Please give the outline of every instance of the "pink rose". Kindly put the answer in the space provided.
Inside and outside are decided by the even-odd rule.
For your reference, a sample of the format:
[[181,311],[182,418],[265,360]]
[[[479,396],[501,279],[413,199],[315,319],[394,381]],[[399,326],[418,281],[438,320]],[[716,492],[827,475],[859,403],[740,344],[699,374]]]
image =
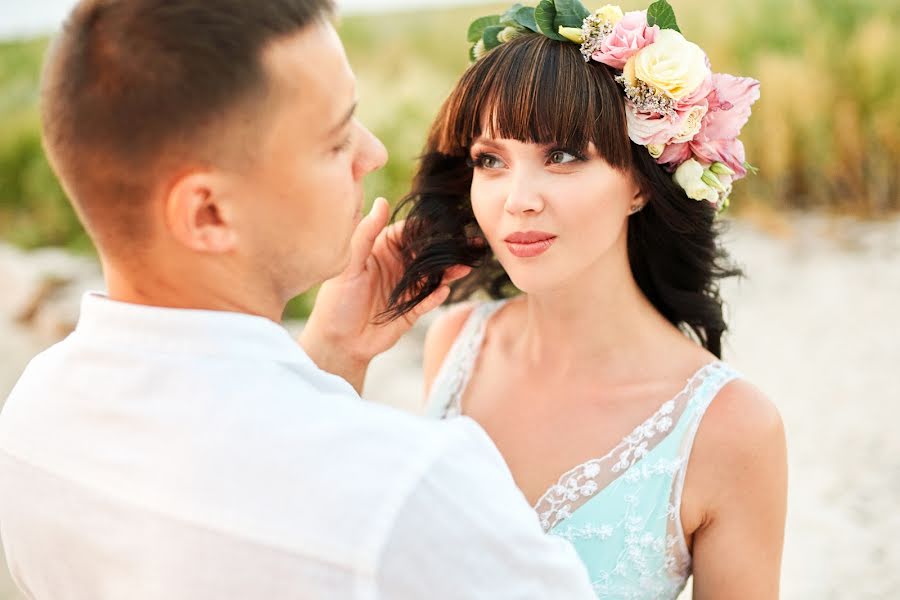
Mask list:
[[615,25],[612,31],[602,42],[599,49],[592,55],[593,59],[621,71],[628,59],[643,48],[653,43],[659,30],[659,26],[647,27],[646,11],[632,11],[625,14],[623,18]]
[[737,77],[726,74],[713,74],[712,79],[712,90],[707,98],[708,110],[703,119],[700,131],[690,142],[691,151],[702,161],[710,163],[718,161],[724,163],[735,172],[735,180],[746,175],[744,146],[737,138],[750,115],[752,104],[759,99],[759,82],[750,78]]
[[661,155],[656,159],[658,164],[663,165],[668,171],[673,171],[692,156],[691,147],[687,142],[667,145]]
[[720,140],[703,140],[699,134],[689,145],[693,153],[701,162],[709,164],[716,162],[722,162],[735,172],[734,179],[739,179],[745,176],[747,171],[744,166],[745,158],[745,151],[742,142],[735,138]]
[[710,96],[714,90],[713,77],[710,72],[696,90],[688,96],[679,101],[676,106],[676,110],[682,111],[687,110],[696,105],[704,105],[708,107]]
[[629,136],[632,141],[640,145],[666,144],[678,134],[681,128],[681,120],[677,118],[674,119],[658,113],[639,112],[630,101],[626,101],[625,109]]
[[700,135],[709,140],[719,140],[738,137],[742,128],[749,118],[751,111],[751,105],[760,98],[759,82],[751,78],[733,76],[726,74],[713,74],[712,79],[713,89],[709,97],[709,108]]
[[638,110],[631,102],[626,102],[626,114],[629,136],[635,143],[642,145],[662,145],[687,142],[693,139],[701,129],[702,121],[707,109],[707,102],[703,100],[693,105],[686,105],[682,108],[676,110],[671,116],[653,112],[646,112]]

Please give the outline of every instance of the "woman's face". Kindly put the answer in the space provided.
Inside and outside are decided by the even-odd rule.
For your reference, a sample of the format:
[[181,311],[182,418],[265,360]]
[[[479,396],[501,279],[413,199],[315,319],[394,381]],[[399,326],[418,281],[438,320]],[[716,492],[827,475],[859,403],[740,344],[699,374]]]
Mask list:
[[581,156],[574,150],[507,139],[495,139],[482,136],[473,143],[470,151],[474,166],[471,195],[474,214],[491,248],[516,287],[527,293],[555,290],[582,275],[589,275],[588,270],[610,264],[627,264],[627,218],[633,207],[643,204],[632,176],[610,167],[597,153],[593,145],[589,146],[587,155]]

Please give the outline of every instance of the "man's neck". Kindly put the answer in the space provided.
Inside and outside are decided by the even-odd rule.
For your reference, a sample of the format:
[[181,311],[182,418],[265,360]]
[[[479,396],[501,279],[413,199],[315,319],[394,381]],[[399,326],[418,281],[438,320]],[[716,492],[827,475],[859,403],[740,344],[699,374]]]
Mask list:
[[197,272],[188,277],[183,276],[182,269],[175,268],[164,275],[147,270],[139,273],[119,268],[109,261],[102,261],[108,296],[116,301],[160,307],[235,312],[261,316],[280,323],[286,303],[261,290],[254,294],[248,288],[247,284],[234,281],[216,280]]

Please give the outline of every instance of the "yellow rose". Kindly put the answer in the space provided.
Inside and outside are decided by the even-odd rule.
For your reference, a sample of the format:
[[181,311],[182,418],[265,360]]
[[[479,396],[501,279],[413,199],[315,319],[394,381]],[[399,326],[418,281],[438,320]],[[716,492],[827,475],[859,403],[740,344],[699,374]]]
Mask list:
[[594,15],[598,20],[607,22],[613,25],[617,24],[624,16],[622,9],[619,6],[607,4],[594,12]]
[[665,144],[651,144],[647,146],[650,155],[655,159],[660,157],[665,149]]
[[705,55],[700,47],[688,41],[678,32],[667,28],[658,32],[654,43],[646,47],[634,56],[634,76],[670,98],[678,100],[690,95],[701,85],[709,73]]

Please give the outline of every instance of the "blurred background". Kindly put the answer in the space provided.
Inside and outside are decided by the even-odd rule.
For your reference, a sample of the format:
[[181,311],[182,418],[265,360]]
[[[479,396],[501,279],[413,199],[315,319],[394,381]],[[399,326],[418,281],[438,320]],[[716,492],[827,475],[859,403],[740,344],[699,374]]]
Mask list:
[[[731,328],[724,355],[776,401],[786,421],[791,463],[790,509],[785,551],[783,597],[790,599],[900,599],[900,438],[894,430],[900,419],[900,177],[900,0],[757,0],[753,2],[672,0],[682,31],[707,51],[714,70],[758,78],[763,95],[741,137],[759,174],[741,181],[734,193],[725,243],[749,277],[724,286]],[[74,215],[42,152],[37,108],[40,65],[48,39],[74,0],[0,1],[0,404],[30,357],[72,330],[83,290],[103,288],[93,248]],[[474,1],[344,0],[339,28],[360,83],[360,117],[385,143],[392,157],[386,168],[368,178],[369,199],[381,194],[396,202],[406,192],[429,124],[453,83],[467,66],[466,28],[473,18],[502,11],[508,4],[477,5]],[[365,393],[371,399],[415,411],[419,403],[422,324],[372,367]],[[292,328],[309,312],[312,293],[293,301],[286,316]],[[0,600],[20,599],[0,562]],[[622,1],[625,10],[645,8],[647,3]],[[605,2],[585,2],[592,10]]]

